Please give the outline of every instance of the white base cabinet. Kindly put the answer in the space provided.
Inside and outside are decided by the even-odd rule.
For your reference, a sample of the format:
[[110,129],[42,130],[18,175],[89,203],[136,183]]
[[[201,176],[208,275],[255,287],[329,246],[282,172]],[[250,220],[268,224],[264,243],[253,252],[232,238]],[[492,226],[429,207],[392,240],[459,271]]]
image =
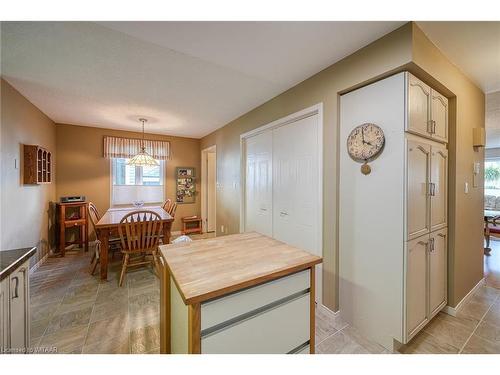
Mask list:
[[[447,303],[447,247],[448,153],[446,144],[448,132],[447,99],[408,72],[394,75],[341,96],[340,107],[339,237],[340,312],[343,319],[358,329],[360,333],[391,350],[411,340]],[[350,158],[345,141],[352,130],[363,123],[373,123],[381,127],[385,135],[385,145],[381,154],[374,160],[369,161],[371,173],[367,175],[361,174],[359,162]]]
[[0,351],[4,353],[24,353],[30,346],[30,327],[29,304],[29,261],[26,261],[11,274],[0,282]]

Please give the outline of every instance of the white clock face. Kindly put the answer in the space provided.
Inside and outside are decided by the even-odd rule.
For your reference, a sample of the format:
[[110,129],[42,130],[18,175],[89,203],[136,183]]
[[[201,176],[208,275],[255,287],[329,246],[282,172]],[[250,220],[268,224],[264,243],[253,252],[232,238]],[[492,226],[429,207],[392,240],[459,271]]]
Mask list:
[[385,139],[384,133],[380,127],[374,124],[369,123],[365,123],[353,129],[347,139],[347,147],[349,155],[354,159],[360,161],[367,161],[372,159],[380,153],[384,147]]

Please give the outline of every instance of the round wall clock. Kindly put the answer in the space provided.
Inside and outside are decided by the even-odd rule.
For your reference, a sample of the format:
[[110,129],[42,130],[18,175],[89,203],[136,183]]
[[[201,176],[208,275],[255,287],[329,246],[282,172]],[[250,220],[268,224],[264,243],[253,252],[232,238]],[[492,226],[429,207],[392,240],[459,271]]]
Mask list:
[[347,139],[347,149],[349,154],[352,159],[363,163],[361,167],[361,172],[366,175],[370,173],[371,169],[368,162],[376,158],[383,150],[385,142],[385,138],[383,130],[377,125],[370,123],[365,123],[354,128],[349,135]]

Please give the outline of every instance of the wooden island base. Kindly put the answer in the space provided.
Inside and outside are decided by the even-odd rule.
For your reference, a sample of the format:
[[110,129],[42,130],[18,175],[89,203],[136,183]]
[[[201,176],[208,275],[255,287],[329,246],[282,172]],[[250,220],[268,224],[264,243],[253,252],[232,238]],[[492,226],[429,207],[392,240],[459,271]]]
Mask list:
[[162,267],[161,282],[161,316],[160,327],[161,333],[160,352],[177,354],[234,353],[262,354],[267,353],[314,353],[315,321],[315,265],[321,263],[321,258],[257,233],[247,233],[186,243],[160,246]]

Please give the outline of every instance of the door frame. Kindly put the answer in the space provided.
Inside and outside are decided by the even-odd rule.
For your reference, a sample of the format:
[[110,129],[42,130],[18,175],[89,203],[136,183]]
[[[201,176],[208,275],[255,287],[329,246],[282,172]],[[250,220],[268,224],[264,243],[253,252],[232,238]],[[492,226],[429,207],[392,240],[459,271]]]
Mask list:
[[201,196],[200,201],[201,207],[202,229],[203,233],[207,232],[207,219],[208,211],[207,207],[208,203],[207,196],[207,181],[208,177],[207,164],[207,157],[208,153],[216,153],[215,182],[215,191],[216,191],[214,204],[215,208],[215,232],[217,232],[217,180],[217,145],[213,145],[201,150],[201,177],[200,181],[201,189]]
[[[240,233],[245,232],[245,226],[246,208],[245,204],[246,190],[246,162],[245,158],[246,148],[246,139],[269,130],[272,130],[311,116],[318,115],[318,160],[319,180],[317,184],[318,189],[317,192],[319,199],[318,221],[319,225],[317,236],[318,243],[321,247],[321,256],[323,256],[323,204],[323,188],[324,180],[323,157],[323,133],[324,129],[323,118],[323,102],[314,105],[254,129],[240,135],[240,216]],[[322,296],[320,296],[320,301],[322,301]]]

